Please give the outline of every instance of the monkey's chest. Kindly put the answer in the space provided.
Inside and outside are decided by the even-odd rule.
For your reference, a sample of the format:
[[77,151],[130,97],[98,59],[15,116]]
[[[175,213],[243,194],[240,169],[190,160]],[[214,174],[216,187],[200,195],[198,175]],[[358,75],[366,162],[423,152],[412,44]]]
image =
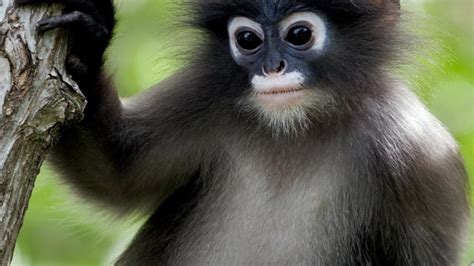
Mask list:
[[[240,265],[281,264],[289,265],[298,262],[304,264],[312,264],[315,260],[315,249],[320,238],[321,223],[319,221],[319,212],[323,203],[321,188],[311,182],[316,182],[309,176],[273,176],[250,164],[240,164],[232,169],[218,174],[214,177],[222,182],[204,196],[195,211],[191,216],[188,223],[188,232],[193,232],[193,236],[180,242],[178,249],[186,251],[187,262],[194,265],[221,265],[236,264]],[[293,182],[289,179],[297,179],[299,182]]]

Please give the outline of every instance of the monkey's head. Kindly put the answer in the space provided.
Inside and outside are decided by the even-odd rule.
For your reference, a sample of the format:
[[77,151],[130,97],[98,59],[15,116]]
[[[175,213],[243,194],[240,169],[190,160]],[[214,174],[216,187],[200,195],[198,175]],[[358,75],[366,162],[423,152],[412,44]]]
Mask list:
[[382,73],[389,62],[397,56],[399,35],[396,27],[399,17],[399,0],[211,0],[199,2],[199,25],[208,31],[222,49],[217,49],[220,63],[215,63],[223,70],[233,66],[232,70],[234,79],[227,79],[240,85],[230,86],[239,97],[237,102],[240,107],[257,115],[274,128],[292,131],[307,125],[337,108],[339,104],[359,94],[379,89],[376,84],[382,77]]

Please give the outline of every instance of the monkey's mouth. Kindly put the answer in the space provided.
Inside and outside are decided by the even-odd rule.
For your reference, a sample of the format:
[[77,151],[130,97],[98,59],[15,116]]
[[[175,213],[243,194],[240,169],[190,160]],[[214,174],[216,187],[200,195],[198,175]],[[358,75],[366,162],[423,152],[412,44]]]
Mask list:
[[299,103],[302,99],[304,95],[304,89],[300,86],[296,86],[292,87],[287,87],[275,88],[264,90],[257,91],[257,96],[260,101],[267,105],[274,106],[284,106],[293,105]]

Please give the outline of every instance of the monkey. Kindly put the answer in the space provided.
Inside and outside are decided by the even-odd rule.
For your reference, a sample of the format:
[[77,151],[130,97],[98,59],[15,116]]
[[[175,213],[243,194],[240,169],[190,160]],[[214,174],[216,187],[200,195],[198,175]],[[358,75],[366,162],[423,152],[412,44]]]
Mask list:
[[391,71],[391,65],[405,53],[405,35],[399,24],[402,19],[399,0],[202,0],[186,1],[189,13],[186,23],[202,36],[194,45],[193,54],[180,70],[154,87],[131,99],[121,100],[103,67],[105,51],[109,45],[115,26],[114,6],[111,0],[16,0],[17,4],[61,3],[65,5],[64,14],[38,21],[38,30],[42,32],[61,27],[69,27],[69,51],[66,66],[88,101],[82,123],[67,126],[52,149],[50,159],[63,178],[83,196],[106,208],[122,213],[142,212],[149,217],[129,246],[117,260],[116,265],[457,265],[469,209],[466,193],[467,175],[457,144],[445,127],[431,114],[405,82]]

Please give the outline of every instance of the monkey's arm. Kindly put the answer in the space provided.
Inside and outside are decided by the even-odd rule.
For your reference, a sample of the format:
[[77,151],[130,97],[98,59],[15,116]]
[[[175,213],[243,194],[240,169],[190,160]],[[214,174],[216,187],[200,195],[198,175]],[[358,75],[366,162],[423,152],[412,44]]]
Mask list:
[[[372,247],[369,262],[374,265],[456,265],[464,228],[468,217],[468,207],[466,195],[467,178],[464,166],[455,141],[437,119],[430,114],[411,92],[403,90],[398,96],[394,94],[384,106],[389,106],[389,110],[375,110],[379,118],[371,119],[371,127],[379,130],[368,143],[372,142],[373,157],[369,160],[369,169],[374,169],[371,180],[372,185],[379,186],[376,191],[370,198],[376,201],[374,219],[371,227],[376,229],[371,235],[376,237],[366,244]],[[379,123],[374,128],[373,123]],[[366,133],[372,129],[365,129]]]
[[[59,16],[44,19],[37,24],[39,32],[66,26],[69,30],[69,52],[66,64],[67,70],[78,84],[88,101],[83,122],[66,130],[50,155],[54,166],[60,170],[64,178],[85,194],[109,205],[125,209],[139,205],[143,207],[145,203],[156,204],[168,191],[182,182],[197,169],[198,161],[189,151],[199,151],[198,142],[199,130],[194,130],[187,119],[199,115],[183,95],[179,95],[176,91],[190,91],[179,89],[189,84],[176,84],[172,81],[165,82],[160,90],[154,89],[128,104],[122,104],[111,82],[104,75],[102,70],[104,52],[109,44],[115,24],[114,7],[111,0],[15,0],[18,5],[48,3],[59,3],[65,5],[64,13]],[[193,135],[187,133],[193,130]]]
[[[69,183],[88,196],[110,205],[125,209],[137,206],[145,207],[149,204],[155,205],[174,188],[185,182],[189,176],[197,172],[203,149],[201,144],[202,124],[201,113],[188,102],[189,97],[185,95],[174,81],[176,76],[160,85],[160,89],[154,88],[131,100],[121,103],[110,82],[101,78],[94,87],[95,99],[88,107],[84,121],[77,126],[67,129],[51,153],[51,161]],[[181,82],[179,86],[187,86]]]
[[426,158],[419,158],[421,166],[410,165],[406,172],[399,175],[388,167],[384,169],[384,174],[377,177],[387,179],[380,207],[381,218],[378,222],[377,231],[373,234],[375,237],[374,252],[371,257],[370,263],[374,265],[458,265],[463,235],[463,230],[468,217],[468,211],[465,187],[466,175],[461,161],[457,154],[452,153],[441,161]]

